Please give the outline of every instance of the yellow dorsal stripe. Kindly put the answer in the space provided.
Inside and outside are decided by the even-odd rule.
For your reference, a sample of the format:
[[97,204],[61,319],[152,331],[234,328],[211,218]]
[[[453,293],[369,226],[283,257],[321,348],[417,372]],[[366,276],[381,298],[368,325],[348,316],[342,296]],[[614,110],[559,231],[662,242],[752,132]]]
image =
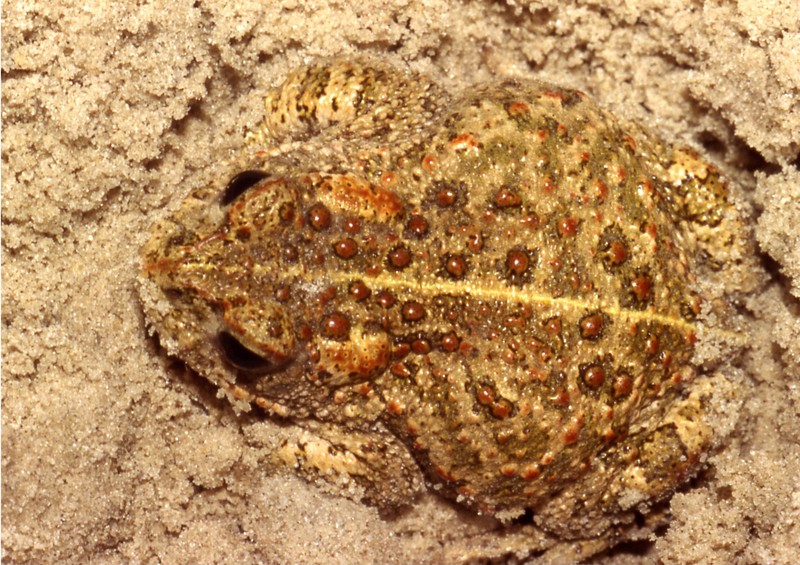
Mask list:
[[[327,281],[348,286],[351,282],[361,281],[373,287],[398,292],[405,292],[413,295],[430,297],[440,295],[467,296],[477,300],[511,302],[530,305],[538,304],[560,306],[577,310],[600,310],[611,317],[636,322],[656,322],[687,332],[696,330],[696,325],[683,319],[654,312],[626,309],[618,305],[563,297],[554,297],[527,289],[523,289],[475,284],[468,281],[458,282],[443,280],[430,281],[409,279],[390,273],[383,272],[377,275],[371,275],[361,272],[330,272],[326,274]],[[304,266],[297,264],[281,272],[281,278],[290,280],[307,279],[308,273]],[[182,270],[210,271],[216,268],[208,263],[182,263]],[[736,332],[715,328],[706,328],[715,334],[736,340],[742,338]],[[253,270],[269,270],[260,265]],[[322,281],[318,279],[311,283]]]
[[336,272],[327,274],[333,283],[344,284],[359,280],[387,290],[398,291],[411,291],[413,295],[434,296],[443,294],[454,295],[465,295],[475,299],[488,301],[494,300],[532,305],[536,304],[553,305],[579,310],[600,310],[613,318],[618,318],[634,321],[643,321],[656,322],[688,331],[694,329],[694,325],[682,319],[653,312],[624,309],[616,305],[603,304],[598,301],[587,301],[573,298],[555,297],[525,289],[498,286],[494,287],[465,282],[411,280],[385,273],[373,276],[359,273]]

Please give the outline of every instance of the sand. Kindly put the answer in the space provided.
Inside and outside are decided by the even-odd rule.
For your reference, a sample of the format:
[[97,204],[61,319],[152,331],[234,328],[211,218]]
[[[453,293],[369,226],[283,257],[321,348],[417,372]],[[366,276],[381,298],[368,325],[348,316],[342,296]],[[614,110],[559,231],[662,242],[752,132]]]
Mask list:
[[[616,113],[645,123],[665,137],[693,146],[723,169],[736,186],[742,206],[753,205],[753,223],[770,284],[740,303],[750,318],[750,348],[741,362],[740,415],[729,446],[712,457],[704,473],[670,500],[670,525],[591,561],[595,563],[788,563],[800,561],[800,104],[800,4],[792,0],[697,3],[686,0],[623,2],[448,2],[444,0],[332,2],[122,2],[26,2],[3,2],[2,78],[2,559],[8,563],[394,563],[449,562],[476,549],[469,536],[496,528],[494,521],[469,517],[432,495],[398,518],[380,517],[375,509],[266,466],[267,454],[291,430],[259,418],[238,418],[208,385],[163,354],[146,331],[135,287],[138,251],[153,220],[176,207],[186,193],[215,177],[222,162],[234,155],[247,128],[259,122],[260,93],[279,82],[289,68],[318,56],[361,52],[426,72],[450,87],[507,75],[534,76],[580,88]],[[482,551],[508,561],[500,535]]]

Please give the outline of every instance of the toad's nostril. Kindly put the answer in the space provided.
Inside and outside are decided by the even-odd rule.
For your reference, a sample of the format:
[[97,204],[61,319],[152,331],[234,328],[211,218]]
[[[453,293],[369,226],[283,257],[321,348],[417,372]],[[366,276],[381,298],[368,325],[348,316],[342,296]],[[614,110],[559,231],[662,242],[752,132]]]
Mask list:
[[231,203],[248,189],[252,187],[260,181],[270,176],[267,172],[258,170],[247,170],[237,174],[230,180],[223,193],[221,199],[221,203],[224,207]]

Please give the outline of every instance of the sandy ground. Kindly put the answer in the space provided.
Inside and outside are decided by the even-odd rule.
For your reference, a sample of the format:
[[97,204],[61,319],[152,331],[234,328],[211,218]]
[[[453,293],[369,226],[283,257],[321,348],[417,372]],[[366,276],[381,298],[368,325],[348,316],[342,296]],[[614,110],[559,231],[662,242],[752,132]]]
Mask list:
[[[127,2],[28,2],[3,2],[2,88],[2,558],[7,563],[212,562],[247,563],[367,563],[448,562],[469,551],[469,536],[497,526],[486,520],[470,519],[431,495],[403,517],[383,520],[374,509],[264,467],[265,455],[285,430],[268,421],[240,419],[199,379],[166,358],[146,332],[135,289],[137,253],[154,218],[175,208],[185,194],[210,179],[240,145],[244,131],[259,121],[260,93],[280,81],[289,68],[317,56],[363,52],[425,71],[449,86],[504,75],[536,76],[580,88],[617,113],[644,122],[665,137],[693,145],[724,169],[754,208],[754,226],[771,285],[741,304],[752,317],[751,347],[742,363],[741,415],[730,446],[712,458],[705,473],[671,500],[672,523],[648,538],[592,560],[597,563],[788,563],[800,561],[800,142],[800,4],[792,0],[721,2],[670,1],[541,3],[422,0],[339,2]],[[506,559],[500,538],[484,552]]]

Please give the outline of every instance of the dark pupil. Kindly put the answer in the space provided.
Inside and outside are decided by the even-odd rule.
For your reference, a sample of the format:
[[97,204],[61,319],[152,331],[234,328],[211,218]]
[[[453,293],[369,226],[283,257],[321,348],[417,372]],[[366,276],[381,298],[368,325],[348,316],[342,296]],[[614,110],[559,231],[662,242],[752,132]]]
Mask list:
[[224,207],[232,202],[247,190],[263,179],[269,176],[267,172],[256,170],[248,170],[239,173],[230,180],[222,195],[221,203]]
[[275,365],[267,359],[245,347],[241,342],[229,333],[223,331],[218,334],[219,343],[227,361],[236,368],[248,372],[268,372],[275,369]]

